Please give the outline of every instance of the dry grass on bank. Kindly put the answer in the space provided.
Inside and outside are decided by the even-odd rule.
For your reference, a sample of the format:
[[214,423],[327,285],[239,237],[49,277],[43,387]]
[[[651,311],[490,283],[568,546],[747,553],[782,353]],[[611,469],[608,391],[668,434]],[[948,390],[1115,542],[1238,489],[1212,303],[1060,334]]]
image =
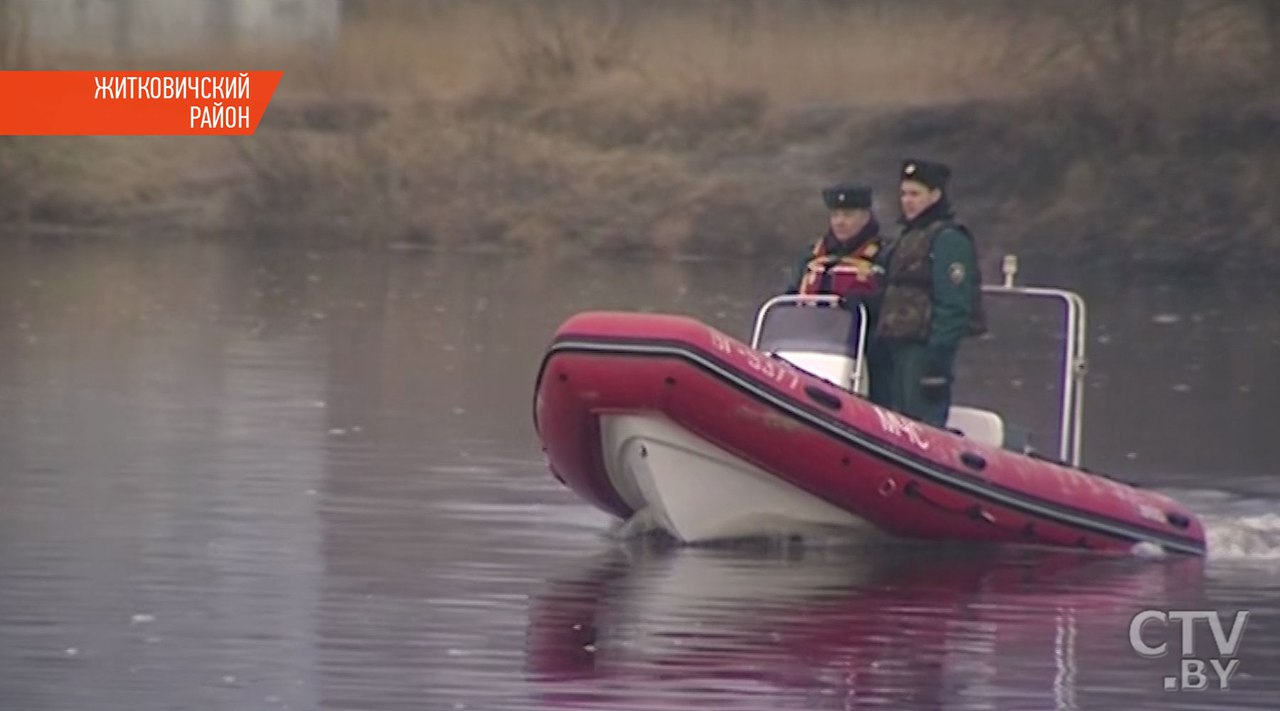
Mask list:
[[817,186],[841,177],[865,177],[888,195],[899,157],[924,152],[955,163],[957,200],[993,248],[1043,249],[1065,257],[1198,264],[1208,260],[1253,262],[1280,249],[1269,187],[1280,178],[1280,95],[1275,59],[1280,58],[1280,6],[1263,2],[1127,0],[1050,5],[1001,0],[922,3],[724,0],[699,3],[438,1],[405,3],[388,0],[353,9],[335,46],[299,52],[131,59],[136,67],[284,67],[287,76],[257,137],[233,140],[30,142],[0,148],[7,174],[23,174],[21,211],[28,221],[95,223],[163,218],[171,227],[366,241],[557,251],[775,253],[795,248],[823,226]]

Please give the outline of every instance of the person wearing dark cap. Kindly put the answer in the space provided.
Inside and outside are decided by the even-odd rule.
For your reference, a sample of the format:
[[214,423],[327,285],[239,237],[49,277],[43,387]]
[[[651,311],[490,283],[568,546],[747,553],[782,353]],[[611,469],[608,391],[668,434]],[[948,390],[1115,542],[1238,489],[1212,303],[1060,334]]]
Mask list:
[[[878,290],[878,281],[875,259],[882,246],[879,224],[872,209],[873,193],[871,187],[853,183],[840,183],[822,190],[822,197],[829,212],[828,231],[810,247],[794,269],[786,291],[790,294],[835,295],[841,297],[841,307],[855,313],[858,303],[865,303],[868,308],[868,335],[875,329],[874,297]],[[886,353],[867,348],[868,395],[872,401],[887,405],[889,397]]]
[[842,183],[822,190],[822,196],[830,213],[827,232],[811,246],[793,271],[787,290],[791,294],[824,294],[855,297],[871,293],[875,288],[873,269],[874,259],[880,248],[879,224],[872,211],[872,192],[869,187],[848,183]]
[[977,246],[970,231],[956,219],[946,191],[951,172],[948,166],[935,162],[911,159],[903,162],[900,177],[901,234],[880,258],[885,268],[884,287],[874,339],[890,353],[889,408],[936,427],[945,427],[951,403],[954,361],[962,339],[986,332]]

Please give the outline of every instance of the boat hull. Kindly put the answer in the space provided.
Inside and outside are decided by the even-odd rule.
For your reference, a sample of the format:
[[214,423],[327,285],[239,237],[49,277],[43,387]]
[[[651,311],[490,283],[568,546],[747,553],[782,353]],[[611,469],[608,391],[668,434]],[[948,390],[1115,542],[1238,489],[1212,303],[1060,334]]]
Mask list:
[[851,512],[788,483],[733,454],[693,435],[660,415],[602,415],[603,455],[610,481],[640,520],[636,528],[658,527],[686,544],[774,534],[791,535],[837,528],[844,535],[857,531],[867,535],[875,529]]
[[585,501],[624,520],[640,514],[687,543],[761,534],[785,529],[836,526],[909,538],[1059,546],[1126,552],[1141,543],[1154,544],[1169,552],[1203,555],[1204,535],[1199,519],[1170,497],[1055,462],[1015,452],[912,421],[754,349],[694,319],[678,316],[590,311],[569,319],[559,328],[542,362],[536,385],[534,422],[553,474]]

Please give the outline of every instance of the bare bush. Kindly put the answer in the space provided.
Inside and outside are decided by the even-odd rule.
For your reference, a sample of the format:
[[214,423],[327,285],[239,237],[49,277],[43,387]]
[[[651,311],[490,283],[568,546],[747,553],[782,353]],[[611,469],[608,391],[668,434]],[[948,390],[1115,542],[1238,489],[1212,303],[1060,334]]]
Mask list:
[[[1082,0],[1048,6],[1028,4],[1012,15],[1010,61],[1020,61],[1025,79],[1045,83],[1052,92],[1065,93],[1077,114],[1081,111],[1104,119],[1122,149],[1140,150],[1171,146],[1183,138],[1174,128],[1184,122],[1178,115],[1195,102],[1187,102],[1187,95],[1211,93],[1232,84],[1256,83],[1261,77],[1246,77],[1231,69],[1246,46],[1255,45],[1257,18],[1241,17],[1242,3],[1213,0]],[[1280,5],[1262,0],[1264,13],[1280,15]]]
[[1269,75],[1269,79],[1273,82],[1280,82],[1280,4],[1272,0],[1258,0],[1256,4],[1258,11],[1261,15],[1261,26],[1263,30],[1265,43],[1264,62]]
[[30,50],[29,20],[25,6],[20,0],[0,0],[0,70],[19,70],[29,68],[31,63]]
[[636,3],[620,0],[578,4],[554,3],[522,3],[511,7],[507,26],[496,42],[508,75],[520,88],[529,89],[553,87],[594,75],[636,66]]
[[[29,156],[24,139],[17,137],[1,136],[0,141],[0,220],[23,219],[27,213],[25,181],[31,172]],[[18,0],[0,0],[0,70],[27,69],[30,65],[29,26],[25,8]]]

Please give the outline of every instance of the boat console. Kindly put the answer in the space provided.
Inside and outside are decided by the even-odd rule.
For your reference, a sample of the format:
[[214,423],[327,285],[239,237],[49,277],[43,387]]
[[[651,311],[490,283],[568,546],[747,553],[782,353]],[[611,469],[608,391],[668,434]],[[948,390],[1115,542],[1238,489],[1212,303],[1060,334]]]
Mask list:
[[[839,297],[828,295],[782,295],[769,299],[757,312],[750,345],[848,391],[867,397],[870,377],[867,369],[868,315],[865,305],[841,306]],[[983,285],[984,295],[990,299],[1050,300],[1062,303],[1061,343],[1064,350],[1059,357],[1064,365],[1056,388],[1062,393],[1057,413],[1059,438],[1057,459],[1078,468],[1080,459],[1081,411],[1085,365],[1085,304],[1076,293],[1057,289],[1015,286],[1014,279],[1017,269],[1017,257],[1011,254],[1002,261],[1003,285]],[[950,410],[946,428],[977,441],[1028,454],[1033,453],[1030,431],[1009,423],[998,411],[955,403]]]

